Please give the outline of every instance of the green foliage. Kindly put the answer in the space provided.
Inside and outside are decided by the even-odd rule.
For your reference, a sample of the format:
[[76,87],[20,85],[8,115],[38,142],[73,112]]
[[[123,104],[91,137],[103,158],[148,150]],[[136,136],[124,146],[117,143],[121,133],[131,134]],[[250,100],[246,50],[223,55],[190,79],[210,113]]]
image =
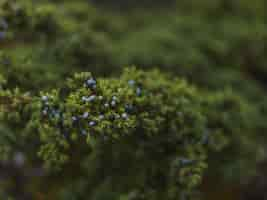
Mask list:
[[[90,73],[77,74],[74,79],[70,79],[67,86],[59,90],[54,90],[49,93],[41,93],[41,97],[31,97],[21,94],[17,89],[12,93],[3,91],[1,95],[1,109],[4,114],[3,119],[12,127],[16,127],[23,130],[21,135],[14,135],[17,141],[27,143],[28,138],[37,144],[38,154],[44,161],[46,167],[53,169],[66,168],[75,164],[83,169],[85,164],[88,178],[93,180],[86,183],[86,191],[90,188],[92,197],[101,194],[95,193],[103,187],[114,189],[114,198],[118,198],[125,193],[135,193],[145,199],[178,199],[177,194],[189,193],[200,182],[202,172],[205,167],[205,150],[202,142],[205,125],[205,116],[201,115],[200,103],[195,90],[179,79],[169,80],[168,76],[162,75],[157,71],[147,73],[128,69],[119,79],[98,79],[96,84],[88,85],[88,81],[94,81]],[[99,172],[105,170],[104,177]]]
[[[180,199],[180,195],[191,195],[192,189],[200,183],[203,171],[206,167],[207,150],[211,151],[211,155],[218,151],[230,151],[234,157],[240,152],[246,155],[241,163],[244,164],[254,157],[256,151],[262,150],[260,146],[256,146],[251,140],[251,134],[257,131],[255,125],[246,120],[246,115],[257,114],[246,102],[229,92],[216,94],[200,93],[180,79],[173,79],[156,71],[145,72],[128,69],[119,78],[101,79],[95,80],[90,73],[76,74],[73,79],[68,79],[67,84],[60,89],[53,90],[49,93],[41,92],[40,97],[32,97],[17,90],[13,92],[5,91],[1,92],[1,109],[3,114],[2,119],[12,129],[17,128],[10,133],[21,133],[21,135],[12,135],[7,138],[16,138],[13,142],[20,147],[20,151],[30,151],[22,147],[30,140],[34,145],[29,150],[39,153],[30,159],[36,160],[37,156],[41,158],[48,169],[68,171],[70,167],[76,166],[83,175],[74,175],[71,188],[69,188],[68,181],[61,187],[63,199],[69,199],[64,195],[73,196],[86,195],[93,199],[107,198],[102,195],[114,196],[114,199],[136,197],[146,199]],[[5,153],[4,149],[13,149],[14,144],[8,139],[2,147],[2,154],[6,157],[10,152]],[[225,166],[236,166],[232,159],[225,160],[222,169],[225,170]],[[232,146],[239,147],[232,150]],[[257,159],[261,158],[259,154]]]

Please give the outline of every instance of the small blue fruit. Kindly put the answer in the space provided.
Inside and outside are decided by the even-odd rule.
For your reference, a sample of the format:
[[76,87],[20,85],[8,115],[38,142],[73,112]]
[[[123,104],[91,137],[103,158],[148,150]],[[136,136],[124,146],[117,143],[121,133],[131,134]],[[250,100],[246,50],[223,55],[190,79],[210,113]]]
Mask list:
[[42,96],[42,101],[48,101],[48,97],[46,96]]
[[91,126],[95,126],[96,124],[96,122],[94,121],[90,121],[89,124]]
[[196,161],[189,159],[180,159],[180,163],[183,165],[190,165],[194,163]]
[[44,110],[42,111],[43,115],[47,115],[48,114],[47,110]]
[[133,106],[128,104],[126,105],[125,106],[125,112],[129,114],[133,112]]
[[83,118],[85,119],[88,118],[89,114],[90,113],[86,112],[83,114]]
[[116,105],[116,101],[112,100],[111,105],[114,106]]
[[108,108],[106,107],[109,107],[109,105],[110,104],[106,103],[105,102],[104,107]]
[[83,129],[82,131],[81,129],[81,134],[83,135],[87,135],[87,131]]
[[96,80],[95,80],[92,78],[91,78],[87,80],[85,84],[86,84],[86,86],[92,89],[95,89],[96,87]]
[[136,92],[137,96],[141,96],[142,92],[141,88],[138,87],[136,90]]
[[127,113],[123,113],[122,116],[123,119],[127,119],[128,117]]
[[82,101],[87,101],[87,97],[83,96],[82,99]]
[[135,82],[134,80],[129,80],[128,83],[130,86],[134,86]]
[[91,95],[91,96],[87,98],[88,103],[89,102],[93,101],[96,97],[95,95]]
[[78,119],[76,116],[72,116],[72,120],[75,121],[79,120]]
[[116,101],[118,99],[116,98],[118,97],[114,96],[113,95],[112,100]]

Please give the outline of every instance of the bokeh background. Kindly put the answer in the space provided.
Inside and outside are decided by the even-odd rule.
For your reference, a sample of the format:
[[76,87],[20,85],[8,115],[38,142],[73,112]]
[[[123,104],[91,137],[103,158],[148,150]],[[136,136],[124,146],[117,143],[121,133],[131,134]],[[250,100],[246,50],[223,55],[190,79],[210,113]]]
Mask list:
[[[228,89],[249,103],[251,107],[261,111],[261,116],[246,116],[256,129],[253,142],[248,142],[245,151],[239,152],[241,160],[233,160],[228,152],[235,151],[235,146],[218,155],[211,156],[210,165],[206,173],[200,189],[206,200],[220,199],[225,200],[262,200],[267,199],[267,166],[265,158],[267,141],[267,49],[267,4],[265,0],[146,0],[139,1],[135,0],[37,0],[0,0],[0,84],[3,76],[6,81],[5,85],[12,89],[18,86],[24,91],[30,91],[34,94],[41,90],[46,90],[62,85],[67,76],[71,76],[74,72],[89,71],[98,77],[106,77],[117,76],[125,66],[135,66],[144,70],[156,68],[175,76],[185,78],[188,82],[205,91],[218,91]],[[32,178],[21,174],[20,169],[0,167],[0,177],[15,177],[17,187],[12,187],[12,192],[19,194],[24,193],[23,188],[24,182]],[[13,161],[19,165],[23,162],[23,155],[18,153]],[[254,151],[256,145],[261,147],[260,153]],[[244,163],[242,158],[250,160]],[[36,178],[40,175],[37,169]]]

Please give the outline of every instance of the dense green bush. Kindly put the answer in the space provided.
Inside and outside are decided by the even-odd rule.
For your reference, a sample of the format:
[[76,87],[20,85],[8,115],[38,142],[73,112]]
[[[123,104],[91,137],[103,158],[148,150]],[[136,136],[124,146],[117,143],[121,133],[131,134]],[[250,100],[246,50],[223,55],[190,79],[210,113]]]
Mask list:
[[[78,188],[85,195],[93,199],[102,199],[104,194],[113,199],[127,198],[128,195],[146,199],[180,199],[179,195],[185,194],[189,195],[192,187],[199,183],[202,172],[205,167],[205,156],[203,136],[205,125],[205,116],[201,114],[200,100],[196,94],[196,91],[181,80],[170,81],[167,76],[161,75],[157,72],[146,73],[139,71],[131,70],[126,72],[118,79],[100,79],[96,82],[89,73],[76,74],[75,79],[70,79],[65,87],[60,90],[55,90],[50,93],[42,93],[40,97],[32,97],[17,90],[13,92],[5,91],[1,92],[1,103],[2,119],[12,130],[13,135],[7,135],[7,143],[1,146],[2,157],[7,158],[17,146],[19,151],[28,156],[37,151],[39,156],[44,160],[45,166],[54,169],[60,168],[66,171],[68,167],[75,166],[80,169],[75,179],[78,184],[85,179],[78,174],[82,171],[88,179],[82,188]],[[77,195],[75,191],[65,190],[70,196]],[[33,155],[26,160],[36,160],[37,155]],[[32,146],[25,145],[31,141]],[[101,190],[107,190],[103,195]]]
[[[182,199],[181,195],[190,196],[193,188],[199,184],[203,171],[206,167],[207,150],[214,152],[230,149],[233,158],[229,160],[224,159],[223,171],[228,164],[234,166],[248,162],[262,147],[255,145],[250,134],[256,128],[246,120],[246,115],[250,115],[255,112],[241,99],[228,92],[219,94],[200,93],[180,79],[173,79],[156,71],[150,72],[143,72],[132,69],[125,71],[123,75],[116,79],[101,79],[95,80],[90,73],[83,73],[75,75],[74,79],[69,79],[64,87],[48,92],[41,92],[40,96],[34,97],[27,93],[23,93],[16,89],[12,92],[4,89],[0,95],[1,103],[2,122],[7,125],[6,134],[2,134],[1,156],[4,160],[18,152],[24,152],[29,165],[39,165],[38,157],[42,159],[45,167],[51,170],[64,170],[66,180],[58,190],[63,192],[63,199],[81,198],[85,195],[93,199],[140,199]],[[239,152],[246,155],[243,161],[238,160],[233,164],[235,158]],[[75,168],[78,172],[69,176],[67,172]],[[240,148],[231,150],[234,145]],[[261,158],[260,153],[256,159]],[[39,152],[35,154],[30,152]]]

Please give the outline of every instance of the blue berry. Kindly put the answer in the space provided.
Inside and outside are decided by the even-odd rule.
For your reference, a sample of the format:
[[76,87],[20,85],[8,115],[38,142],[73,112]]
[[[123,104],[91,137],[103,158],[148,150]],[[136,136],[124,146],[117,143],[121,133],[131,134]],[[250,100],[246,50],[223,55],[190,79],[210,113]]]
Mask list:
[[42,101],[48,101],[48,97],[46,96],[42,96]]
[[82,101],[87,101],[87,97],[83,96],[82,99]]
[[141,88],[138,87],[136,90],[136,92],[137,96],[141,96],[142,92]]
[[96,122],[94,121],[90,121],[89,124],[89,126],[95,126],[96,124]]
[[90,113],[86,112],[83,114],[83,118],[85,119],[88,118],[89,114]]
[[113,95],[112,100],[116,101],[118,99],[116,98],[118,97],[114,96]]
[[86,86],[87,86],[92,89],[95,89],[96,87],[96,80],[95,80],[92,78],[88,79],[86,82]]
[[125,112],[128,113],[132,113],[133,111],[133,106],[128,104],[125,106]]
[[83,129],[82,131],[81,129],[81,134],[83,135],[87,135],[87,131]]
[[89,102],[93,101],[96,97],[95,95],[91,95],[91,96],[87,98],[88,103]]
[[52,116],[56,118],[60,118],[60,111],[56,110],[53,109],[52,112]]
[[48,113],[46,109],[42,111],[43,115],[47,115]]
[[116,105],[116,101],[112,100],[111,105],[114,106]]
[[72,120],[75,121],[79,120],[78,119],[76,116],[72,116]]
[[97,83],[96,82],[93,78],[91,78],[87,80],[87,84],[89,85],[93,85]]
[[110,104],[106,103],[104,105],[106,108],[110,106],[108,105]]
[[135,82],[134,80],[129,80],[128,83],[130,86],[134,86]]
[[180,163],[183,165],[190,165],[194,163],[194,160],[188,159],[180,159]]
[[122,116],[123,119],[127,119],[128,117],[127,113],[123,113]]

